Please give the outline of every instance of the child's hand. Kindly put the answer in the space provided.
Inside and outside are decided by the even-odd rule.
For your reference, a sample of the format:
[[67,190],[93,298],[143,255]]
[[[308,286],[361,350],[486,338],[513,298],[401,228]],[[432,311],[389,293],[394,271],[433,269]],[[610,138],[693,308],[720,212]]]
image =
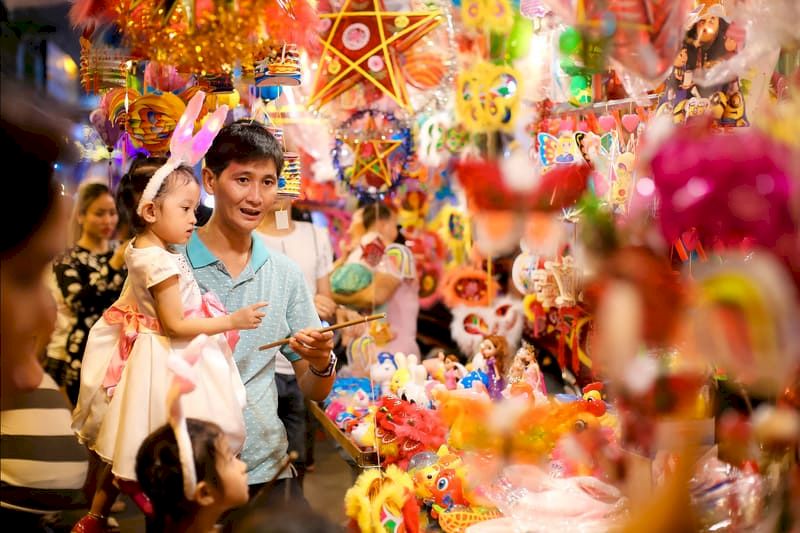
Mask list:
[[233,329],[239,330],[250,329],[254,329],[260,326],[262,319],[267,313],[258,310],[268,305],[268,302],[259,302],[245,307],[244,307],[232,313],[230,317],[233,325]]

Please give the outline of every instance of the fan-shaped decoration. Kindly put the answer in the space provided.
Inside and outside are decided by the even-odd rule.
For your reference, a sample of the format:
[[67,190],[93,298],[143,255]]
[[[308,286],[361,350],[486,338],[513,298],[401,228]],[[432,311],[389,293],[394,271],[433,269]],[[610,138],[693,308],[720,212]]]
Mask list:
[[132,102],[129,108],[126,129],[136,145],[144,148],[152,154],[163,154],[168,150],[170,138],[186,106],[180,98],[171,93],[156,94],[152,93],[138,98]]

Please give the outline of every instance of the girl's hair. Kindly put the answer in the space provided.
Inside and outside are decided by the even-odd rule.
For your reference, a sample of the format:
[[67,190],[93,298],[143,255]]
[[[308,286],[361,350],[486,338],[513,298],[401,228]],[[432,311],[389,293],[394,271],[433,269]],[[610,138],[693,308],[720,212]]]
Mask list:
[[91,204],[97,199],[104,195],[111,195],[110,189],[105,184],[97,182],[85,182],[79,186],[76,201],[73,210],[69,239],[69,243],[73,244],[79,240],[82,234],[82,228],[78,220],[79,216],[86,214]]
[[494,335],[489,335],[483,339],[488,340],[493,344],[497,351],[495,362],[499,375],[504,375],[507,364],[507,360],[509,356],[508,342],[505,337]]
[[[197,504],[184,498],[183,478],[178,447],[173,428],[169,425],[164,425],[149,435],[139,448],[136,459],[136,477],[143,491],[151,501],[154,511],[155,531],[165,531],[170,524],[177,524],[193,514],[197,508]],[[213,423],[191,418],[187,418],[186,423],[192,445],[197,482],[204,481],[222,490],[218,473],[216,469],[217,443],[224,435],[220,427]]]
[[[119,215],[119,225],[129,227],[132,236],[140,233],[145,229],[147,224],[136,212],[140,198],[150,179],[156,171],[167,162],[167,157],[139,157],[132,162],[128,172],[121,179],[117,191],[116,198]],[[197,180],[191,168],[183,164],[170,174],[164,181],[155,198],[156,200],[162,196],[173,186]]]
[[393,210],[389,208],[386,204],[380,202],[376,202],[362,206],[362,218],[363,226],[368,232],[378,220],[386,220],[391,218],[394,214]]
[[243,163],[261,160],[271,160],[275,162],[277,175],[281,173],[284,161],[282,148],[279,142],[262,124],[247,119],[237,121],[224,127],[214,139],[211,146],[205,156],[205,164],[218,178],[231,162]]

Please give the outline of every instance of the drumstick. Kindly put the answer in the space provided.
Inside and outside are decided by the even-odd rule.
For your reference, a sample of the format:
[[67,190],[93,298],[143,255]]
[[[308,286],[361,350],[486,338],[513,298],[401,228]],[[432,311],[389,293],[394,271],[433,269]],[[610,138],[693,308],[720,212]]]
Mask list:
[[[378,314],[370,315],[365,317],[337,324],[316,330],[321,333],[332,331],[357,325],[385,318],[387,313],[380,313]],[[259,347],[261,351],[290,343],[291,336],[283,339],[266,344]]]

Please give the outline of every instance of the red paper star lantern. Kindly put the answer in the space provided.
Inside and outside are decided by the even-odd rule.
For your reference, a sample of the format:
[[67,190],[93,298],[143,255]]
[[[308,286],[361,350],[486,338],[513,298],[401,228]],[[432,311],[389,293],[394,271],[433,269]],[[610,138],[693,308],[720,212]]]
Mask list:
[[327,27],[320,39],[323,49],[309,106],[321,107],[359,83],[369,83],[391,98],[402,108],[411,110],[404,77],[399,67],[397,54],[411,48],[417,41],[436,27],[441,21],[441,10],[414,12],[390,12],[385,10],[382,0],[345,0],[340,12],[319,15]]

